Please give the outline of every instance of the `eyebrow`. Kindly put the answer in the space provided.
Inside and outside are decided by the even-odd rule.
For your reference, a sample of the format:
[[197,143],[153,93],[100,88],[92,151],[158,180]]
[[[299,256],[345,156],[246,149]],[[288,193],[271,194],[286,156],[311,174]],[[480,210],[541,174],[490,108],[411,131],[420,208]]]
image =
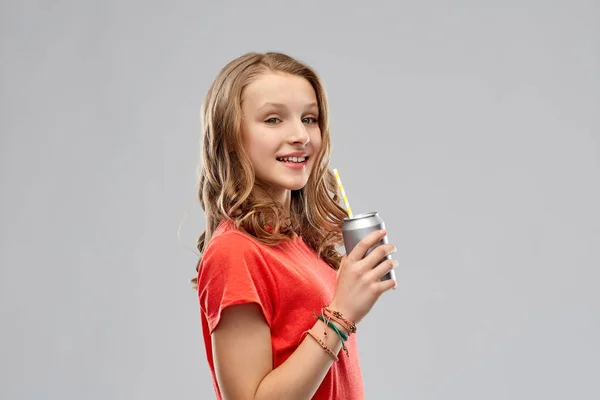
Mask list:
[[[263,109],[268,107],[272,107],[278,109],[283,109],[287,108],[285,104],[281,103],[268,102],[260,106],[257,110],[259,111]],[[317,108],[318,110],[318,104],[315,102],[305,105],[305,109]]]

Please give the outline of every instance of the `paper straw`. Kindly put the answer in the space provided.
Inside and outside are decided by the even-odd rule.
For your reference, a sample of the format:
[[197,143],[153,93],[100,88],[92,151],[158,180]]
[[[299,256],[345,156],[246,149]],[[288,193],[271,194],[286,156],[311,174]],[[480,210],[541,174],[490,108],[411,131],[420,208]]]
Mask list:
[[353,218],[353,215],[348,201],[338,172],[337,169],[333,169],[334,174],[340,191],[346,208],[347,213],[349,217],[349,218]]

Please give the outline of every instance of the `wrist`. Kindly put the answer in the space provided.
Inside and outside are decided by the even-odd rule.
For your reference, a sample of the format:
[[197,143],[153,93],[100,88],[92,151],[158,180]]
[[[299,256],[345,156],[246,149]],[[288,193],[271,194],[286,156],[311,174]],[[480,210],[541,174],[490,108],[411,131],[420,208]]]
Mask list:
[[341,324],[327,317],[322,314],[320,314],[317,318],[325,325],[327,329],[334,333],[343,341],[347,341],[350,334],[347,328]]
[[334,300],[330,305],[326,305],[323,309],[323,315],[330,321],[335,324],[335,326],[340,328],[349,336],[352,334],[356,333],[356,324],[351,313],[342,307],[338,306],[338,305]]
[[338,303],[334,300],[329,304],[324,307],[327,308],[332,311],[336,311],[343,315],[344,317],[345,318],[351,321],[354,321],[354,317],[352,312],[348,310],[348,308]]

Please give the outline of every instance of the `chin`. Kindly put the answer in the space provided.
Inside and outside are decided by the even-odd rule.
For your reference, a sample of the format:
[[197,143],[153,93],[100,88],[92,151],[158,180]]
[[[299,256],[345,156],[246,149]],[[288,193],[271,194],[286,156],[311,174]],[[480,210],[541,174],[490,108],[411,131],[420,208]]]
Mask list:
[[300,182],[290,182],[286,184],[281,184],[280,186],[292,191],[295,191],[303,189],[307,184],[308,183],[307,180],[304,180]]
[[290,187],[289,188],[290,191],[297,191],[301,190],[306,187],[306,184],[302,185],[301,185]]
[[263,182],[270,187],[276,191],[277,191],[277,188],[287,190],[293,191],[297,191],[303,189],[307,185],[309,178],[310,174],[308,173],[299,174],[295,176],[291,176],[284,174],[271,173],[270,176],[265,176],[266,174],[256,178]]

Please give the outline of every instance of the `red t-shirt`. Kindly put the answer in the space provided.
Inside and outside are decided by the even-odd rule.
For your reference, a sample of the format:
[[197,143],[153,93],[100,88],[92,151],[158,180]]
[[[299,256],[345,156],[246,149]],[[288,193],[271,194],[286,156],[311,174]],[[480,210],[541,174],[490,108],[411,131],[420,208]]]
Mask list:
[[[298,347],[303,332],[312,327],[316,322],[313,312],[318,316],[323,306],[331,302],[336,282],[336,272],[323,261],[300,237],[273,247],[265,245],[236,229],[230,221],[220,224],[205,248],[198,272],[198,292],[204,341],[208,363],[211,371],[217,399],[222,399],[215,373],[212,347],[211,334],[219,322],[222,311],[228,306],[253,302],[259,305],[270,328],[274,368],[280,366]],[[312,399],[329,400],[334,399],[355,400],[364,398],[363,381],[357,351],[356,336],[352,335],[346,343],[350,357],[342,351],[338,354],[339,360],[333,364]]]

